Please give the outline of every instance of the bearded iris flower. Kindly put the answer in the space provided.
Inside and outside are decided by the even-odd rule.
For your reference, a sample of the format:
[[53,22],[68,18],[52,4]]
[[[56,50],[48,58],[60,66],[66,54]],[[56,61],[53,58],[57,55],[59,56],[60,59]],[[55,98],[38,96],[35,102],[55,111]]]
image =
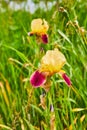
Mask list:
[[68,86],[71,86],[71,82],[69,78],[66,74],[65,71],[62,70],[62,68],[65,64],[66,63],[66,59],[64,55],[56,48],[57,49],[52,50],[48,50],[44,56],[42,57],[39,69],[37,70],[32,74],[30,78],[30,82],[33,86],[34,87],[38,87],[45,84],[48,76],[49,77],[50,77],[56,73],[58,73],[64,80]]
[[37,37],[38,38],[40,38],[44,44],[48,43],[48,37],[47,32],[49,28],[47,21],[43,19],[43,20],[40,18],[32,20],[31,25],[31,32],[28,33],[29,37],[30,36],[35,34]]

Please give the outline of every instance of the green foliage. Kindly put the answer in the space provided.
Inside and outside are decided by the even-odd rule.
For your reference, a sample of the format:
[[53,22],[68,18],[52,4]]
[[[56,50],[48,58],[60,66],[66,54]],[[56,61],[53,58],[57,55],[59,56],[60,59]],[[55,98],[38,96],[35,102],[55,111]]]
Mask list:
[[[17,11],[12,11],[7,7],[5,12],[0,12],[0,129],[3,130],[43,130],[50,130],[50,116],[51,118],[50,104],[53,104],[54,108],[56,126],[56,130],[87,130],[87,99],[86,101],[87,95],[87,36],[87,17],[86,13],[87,7],[87,2],[78,0],[79,1],[72,0],[72,2],[68,0],[68,4],[63,0],[62,2],[58,2],[49,10],[45,11],[38,8],[34,14],[30,14],[30,13],[23,10]],[[57,46],[63,53],[67,59],[67,63],[64,67],[64,69],[70,78],[72,82],[72,88],[68,88],[61,78],[56,74],[51,78],[52,84],[50,91],[46,95],[46,109],[44,110],[40,105],[40,95],[45,91],[41,88],[33,89],[29,81],[30,75],[38,68],[40,61],[41,57],[45,54],[46,50],[53,49]],[[30,37],[26,34],[31,30],[30,25],[33,18],[44,18],[48,21],[49,25],[49,29],[48,33],[49,37],[49,43],[46,45],[42,44],[38,45],[34,37]],[[45,51],[40,51],[42,47]],[[82,117],[84,117],[82,121]]]

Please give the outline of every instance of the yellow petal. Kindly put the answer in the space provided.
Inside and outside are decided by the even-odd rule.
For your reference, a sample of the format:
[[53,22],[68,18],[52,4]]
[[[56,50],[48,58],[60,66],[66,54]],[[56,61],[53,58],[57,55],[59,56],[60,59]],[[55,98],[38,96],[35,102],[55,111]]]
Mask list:
[[47,21],[43,20],[40,18],[36,19],[34,19],[31,23],[31,30],[33,34],[41,35],[42,34],[46,34],[46,32],[47,32],[49,27]]
[[59,72],[65,63],[66,61],[65,57],[57,48],[53,50],[48,50],[45,56],[42,57],[40,71],[45,72],[49,72],[49,76],[50,75],[54,73]]

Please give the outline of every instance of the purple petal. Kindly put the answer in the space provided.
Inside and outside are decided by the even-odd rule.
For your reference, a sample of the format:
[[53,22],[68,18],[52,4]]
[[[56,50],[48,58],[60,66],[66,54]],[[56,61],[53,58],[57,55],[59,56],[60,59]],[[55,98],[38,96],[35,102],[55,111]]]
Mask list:
[[64,73],[63,72],[62,77],[65,81],[68,86],[71,86],[71,82],[69,77]]
[[37,88],[38,87],[44,84],[46,80],[46,79],[45,75],[41,73],[37,70],[38,71],[36,71],[32,74],[30,78],[30,82],[32,85],[32,86]]
[[54,112],[54,108],[52,104],[50,106],[50,111],[53,112]]
[[44,44],[47,44],[48,42],[48,38],[47,34],[43,34],[41,37],[42,40]]

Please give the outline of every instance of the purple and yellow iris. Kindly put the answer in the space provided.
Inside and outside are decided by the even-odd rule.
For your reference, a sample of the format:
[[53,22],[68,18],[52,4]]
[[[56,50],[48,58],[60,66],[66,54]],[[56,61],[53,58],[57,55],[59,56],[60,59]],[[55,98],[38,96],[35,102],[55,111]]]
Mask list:
[[47,44],[48,42],[48,37],[47,32],[49,28],[47,21],[43,19],[40,18],[32,20],[31,25],[31,32],[28,33],[29,36],[31,36],[35,34],[37,37],[41,39],[44,44]]
[[53,74],[58,73],[64,80],[68,86],[71,86],[71,82],[69,77],[66,75],[65,71],[62,70],[62,68],[65,64],[66,63],[66,59],[64,55],[56,48],[57,49],[52,50],[48,50],[44,56],[42,57],[39,69],[34,72],[31,76],[30,79],[30,83],[31,83],[33,87],[38,87],[42,86],[46,83],[47,79],[47,77],[51,77]]

